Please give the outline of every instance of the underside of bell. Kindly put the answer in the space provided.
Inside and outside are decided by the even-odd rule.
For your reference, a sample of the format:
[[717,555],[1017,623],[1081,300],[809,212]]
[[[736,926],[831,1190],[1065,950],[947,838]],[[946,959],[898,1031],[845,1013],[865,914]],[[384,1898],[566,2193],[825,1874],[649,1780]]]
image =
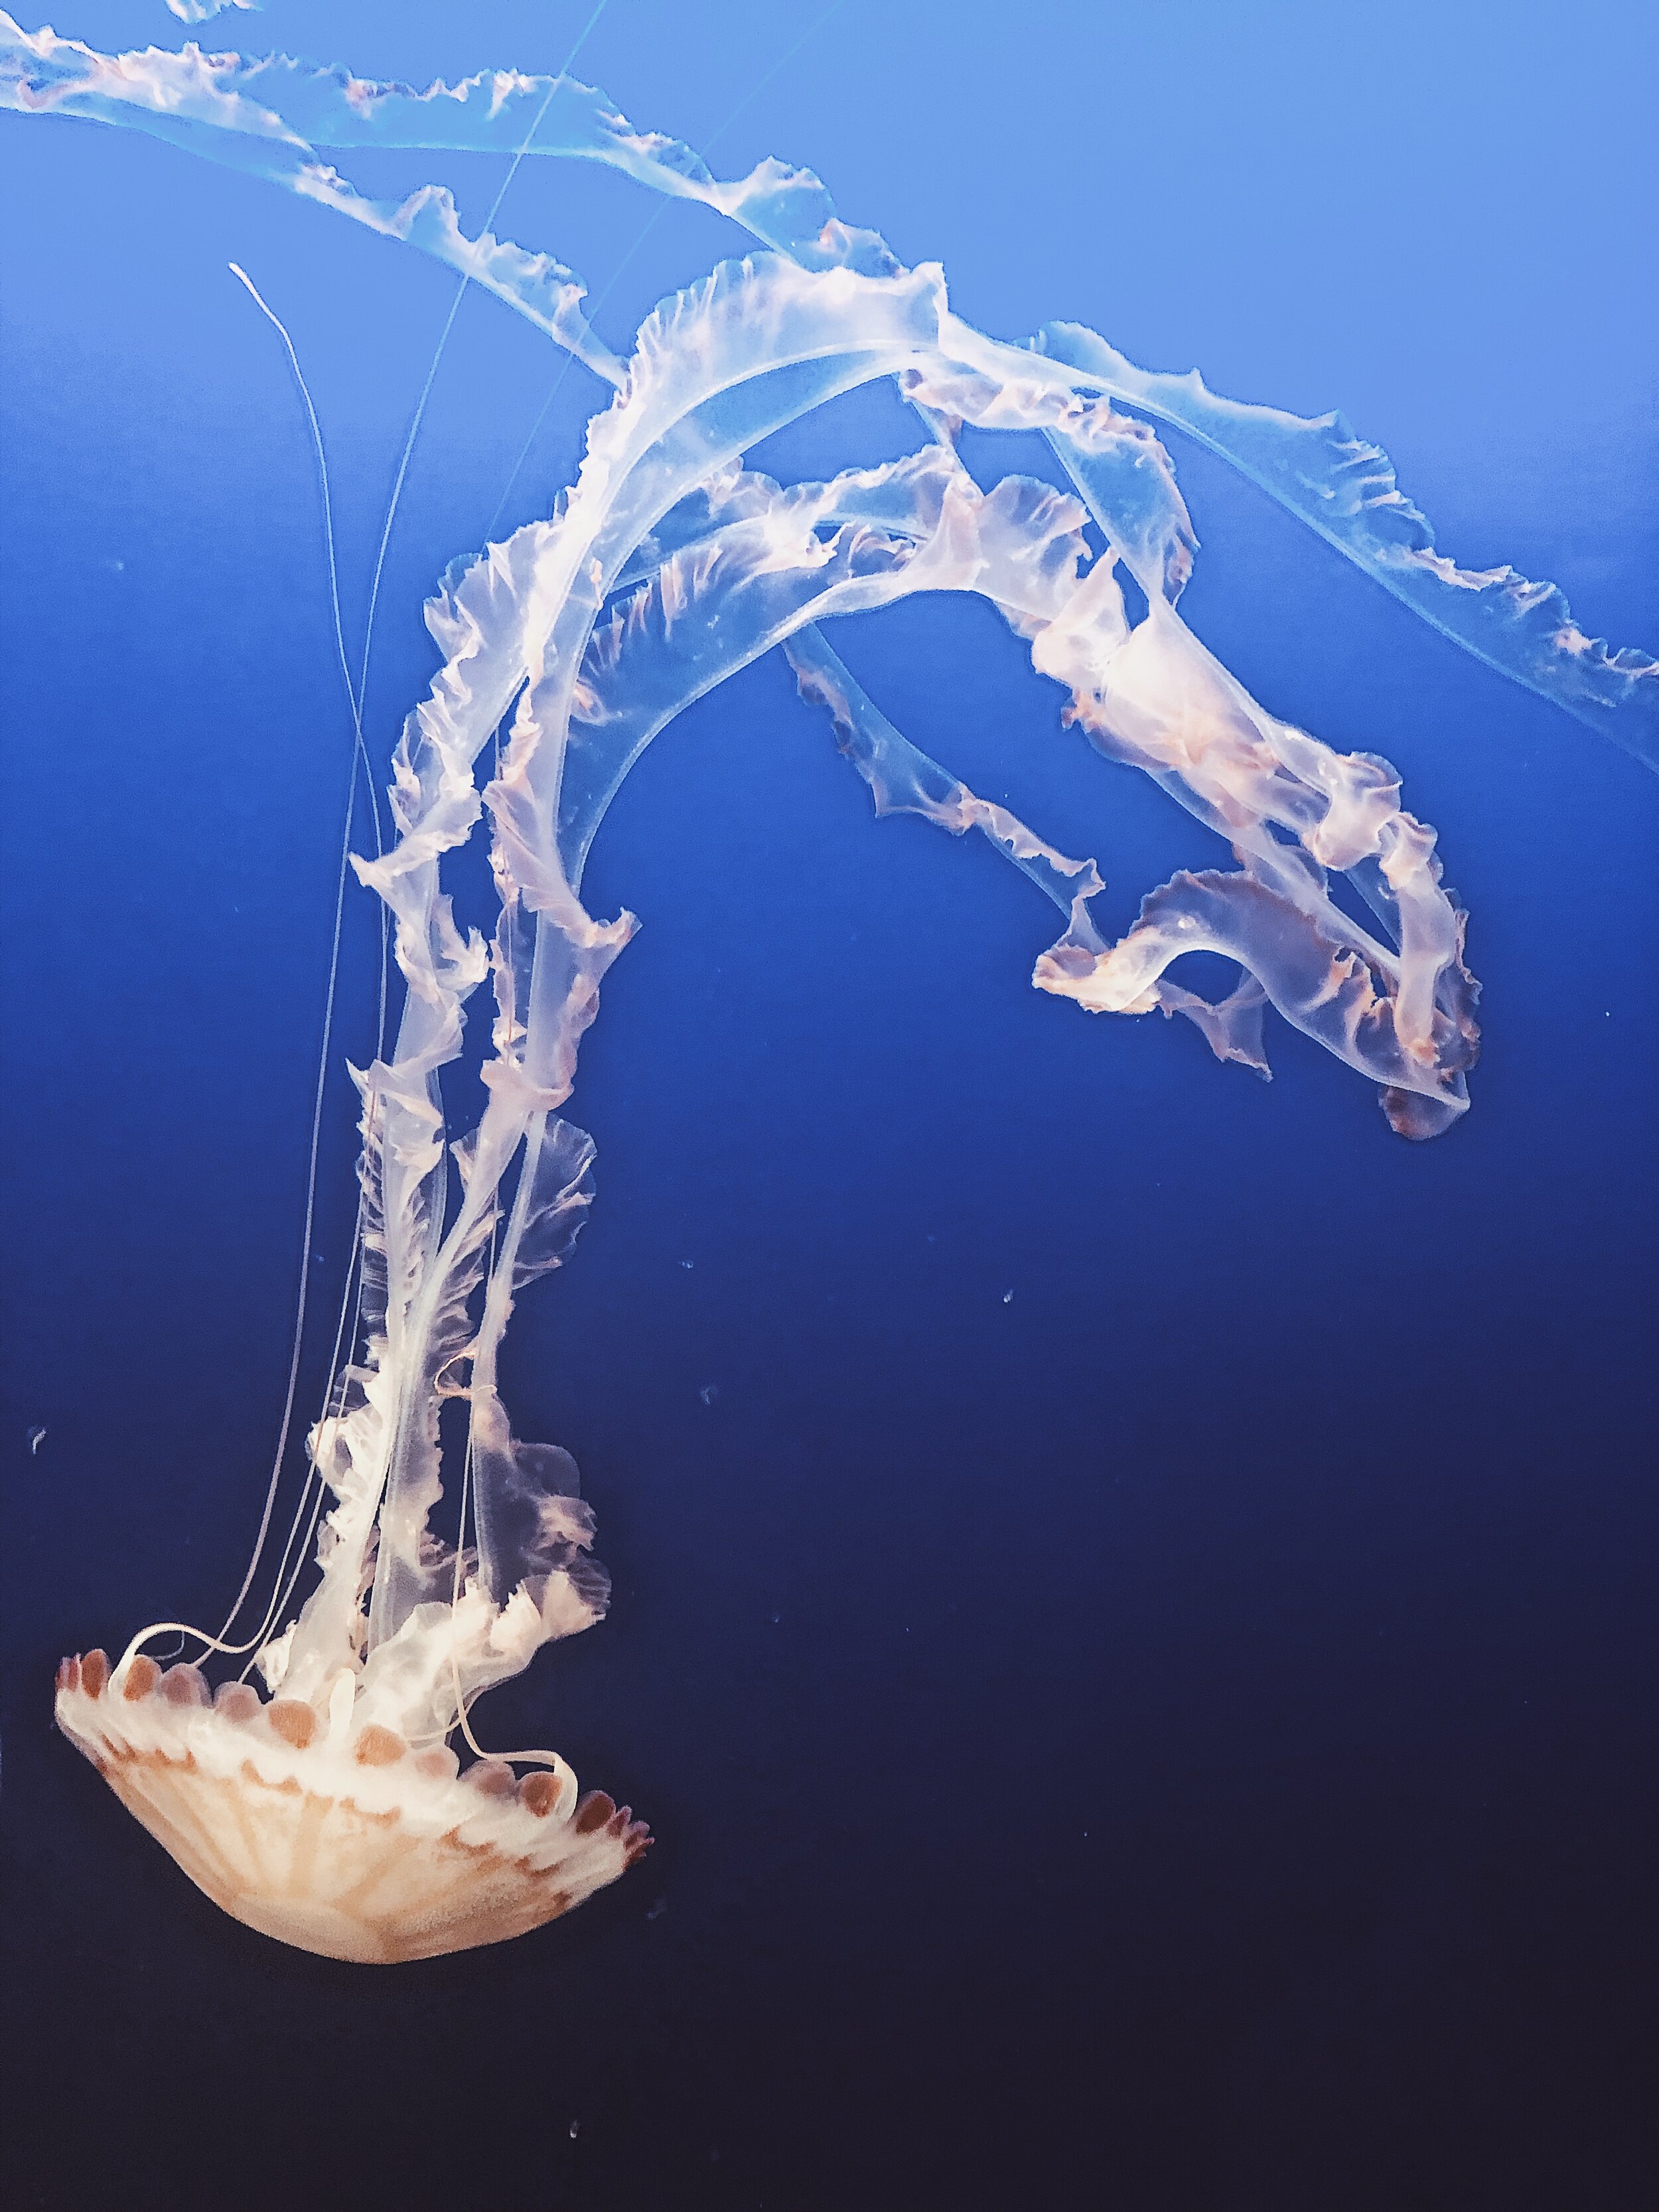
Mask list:
[[59,1666],[56,1722],[194,1883],[228,1913],[264,1935],[320,1955],[360,1963],[392,1963],[500,1942],[553,1919],[618,1876],[649,1844],[647,1827],[601,1792],[578,1797],[569,1769],[537,1769],[518,1782],[507,1765],[483,1759],[463,1774],[446,1746],[416,1750],[384,1726],[330,1728],[309,1705],[280,1698],[266,1704],[246,1684],[222,1685],[216,1699],[195,1667],[161,1670],[141,1654],[112,1673],[105,1654],[97,1650]]

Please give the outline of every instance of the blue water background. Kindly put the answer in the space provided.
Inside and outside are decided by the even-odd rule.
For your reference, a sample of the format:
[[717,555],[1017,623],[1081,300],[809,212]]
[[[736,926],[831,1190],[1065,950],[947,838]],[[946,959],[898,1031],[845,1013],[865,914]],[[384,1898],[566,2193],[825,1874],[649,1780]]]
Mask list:
[[[361,611],[397,456],[454,278],[407,251],[136,134],[3,117],[7,1170],[4,1734],[11,2203],[169,2210],[1637,2212],[1650,2203],[1656,778],[1583,726],[1459,655],[1217,463],[1170,439],[1203,546],[1186,607],[1200,635],[1276,711],[1343,746],[1386,753],[1471,910],[1484,1055],[1466,1123],[1428,1146],[1389,1134],[1370,1087],[1274,1020],[1275,1082],[1211,1061],[1195,1031],[1091,1018],[1028,987],[1054,917],[988,847],[876,823],[775,656],[687,714],[636,770],[600,836],[586,894],[645,923],[605,987],[574,1116],[596,1134],[600,1194],[574,1267],[527,1298],[509,1340],[509,1395],[522,1433],[575,1451],[616,1581],[611,1618],[479,1711],[487,1741],[552,1741],[660,1839],[641,1868],[566,1922],[487,1952],[381,1972],[286,1951],[199,1899],[50,1723],[56,1656],[171,1613],[215,1621],[240,1577],[282,1398],[348,735],[304,421],[275,336],[224,269],[241,261],[288,322],[312,381],[334,467],[348,623]],[[812,17],[779,5],[611,0],[576,72],[605,85],[635,121],[703,143],[724,174],[770,152],[812,165],[906,259],[942,259],[959,307],[1000,334],[1089,321],[1148,365],[1305,411],[1340,404],[1397,465],[1466,565],[1508,562],[1565,588],[1583,625],[1655,647],[1656,155],[1643,104],[1659,52],[1648,11],[853,1],[756,91]],[[985,794],[1097,858],[1115,933],[1175,868],[1224,857],[1164,799],[1091,757],[1013,639],[980,603],[927,600],[840,627],[834,640],[893,720]],[[433,665],[420,600],[450,558],[479,543],[557,366],[547,343],[496,302],[471,297],[441,368],[392,544],[368,717],[378,758]],[[587,7],[274,1],[205,27],[209,45],[276,46],[419,82],[499,64],[556,68]],[[497,227],[586,272],[619,343],[651,303],[723,254],[737,233],[572,164],[526,163]],[[889,393],[844,403],[757,458],[781,473],[816,473],[916,443]],[[337,1296],[350,1221],[353,1100],[331,1090],[315,1277]],[[574,370],[507,504],[543,512],[603,392]],[[365,189],[456,185],[470,228],[493,197],[498,160],[349,157]],[[59,27],[106,48],[185,36],[160,6],[65,0]],[[374,915],[353,893],[340,1047],[362,1058],[370,1024]],[[1043,472],[1036,447],[981,440],[970,458]]]

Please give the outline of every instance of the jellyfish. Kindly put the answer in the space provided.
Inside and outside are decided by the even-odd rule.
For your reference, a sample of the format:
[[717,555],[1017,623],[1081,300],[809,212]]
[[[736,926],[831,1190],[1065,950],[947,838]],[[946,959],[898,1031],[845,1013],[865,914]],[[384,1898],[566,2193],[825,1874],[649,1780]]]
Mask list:
[[[1554,587],[1447,561],[1382,454],[1334,414],[1310,422],[1137,368],[1097,333],[1065,323],[1014,344],[959,318],[938,264],[904,266],[877,233],[842,222],[817,177],[772,159],[732,181],[574,79],[498,72],[419,92],[287,59],[154,49],[111,57],[0,15],[0,106],[137,129],[265,179],[442,262],[533,324],[600,386],[580,469],[546,514],[450,568],[424,610],[441,664],[392,752],[390,846],[351,865],[384,905],[404,994],[395,1037],[362,1069],[354,1334],[307,1441],[318,1529],[308,1584],[284,1573],[242,1675],[211,1685],[207,1669],[249,1647],[171,1621],[62,1663],[57,1723],[208,1897],[263,1934],[341,1960],[384,1964],[502,1941],[550,1920],[620,1875],[649,1844],[647,1826],[545,1750],[483,1754],[470,1721],[478,1697],[605,1613],[609,1588],[570,1455],[514,1435],[498,1378],[503,1334],[525,1291],[570,1260],[594,1194],[594,1140],[565,1115],[605,976],[638,925],[583,904],[584,869],[608,808],[643,752],[690,704],[775,648],[883,817],[902,813],[988,841],[1060,912],[1060,933],[1034,954],[1034,986],[1088,1012],[1182,1017],[1222,1061],[1267,1078],[1269,1009],[1376,1086],[1390,1129],[1413,1142],[1437,1138],[1467,1112],[1479,1037],[1463,911],[1443,882],[1436,831],[1403,806],[1399,775],[1376,755],[1340,752],[1255,700],[1189,628],[1179,608],[1198,543],[1160,426],[1207,445],[1457,643],[1659,767],[1659,666],[1583,636]],[[830,642],[836,624],[924,592],[976,593],[1006,622],[1088,746],[1149,776],[1206,834],[1200,864],[1152,890],[1115,942],[1094,921],[1100,868],[971,789],[890,722]],[[750,249],[657,306],[619,355],[592,327],[581,279],[555,257],[462,228],[451,192],[429,185],[394,205],[363,196],[325,156],[365,146],[599,161],[658,193],[698,201],[749,233]],[[916,424],[912,451],[817,482],[781,483],[748,463],[764,438],[842,394],[882,380],[897,387]],[[981,482],[963,457],[964,426],[1024,433],[1057,461],[1069,489],[1017,472]],[[456,1131],[443,1085],[485,987],[491,1006],[481,1118]],[[498,912],[489,937],[455,921],[445,869],[476,835],[486,842]],[[1222,956],[1237,980],[1211,1000],[1169,973],[1191,951]],[[465,1410],[465,1441],[447,1446],[439,1416],[451,1401]],[[433,1526],[446,1491],[460,1500],[453,1543]],[[166,1665],[147,1648],[170,1637],[197,1654]]]

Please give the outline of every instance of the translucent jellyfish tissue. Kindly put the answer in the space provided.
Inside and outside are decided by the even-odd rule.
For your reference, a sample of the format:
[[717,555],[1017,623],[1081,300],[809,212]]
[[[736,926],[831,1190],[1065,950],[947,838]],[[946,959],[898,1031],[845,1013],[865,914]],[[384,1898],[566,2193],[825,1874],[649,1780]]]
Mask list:
[[[609,1588],[569,1455],[514,1437],[497,1384],[497,1354],[517,1297],[570,1255],[592,1195],[593,1141],[562,1115],[605,975],[635,930],[630,913],[596,919],[580,896],[591,842],[629,768],[682,708],[776,647],[876,805],[985,836],[1060,911],[1061,933],[1035,957],[1034,984],[1091,1012],[1184,1017],[1222,1060],[1266,1078],[1268,1007],[1376,1085],[1393,1130],[1428,1139],[1464,1115],[1479,1042],[1462,912],[1443,884],[1435,830],[1404,809],[1397,773],[1374,754],[1340,754],[1253,700],[1181,617],[1196,539],[1157,423],[1200,442],[1246,475],[1447,637],[1659,767],[1659,666],[1583,635],[1554,587],[1447,560],[1382,453],[1334,414],[1311,421],[1213,396],[1199,378],[1145,373],[1091,329],[1060,323],[1018,344],[982,334],[952,312],[940,266],[903,267],[877,234],[842,222],[817,176],[773,160],[725,181],[680,141],[635,129],[599,90],[571,79],[495,72],[421,91],[289,59],[152,49],[112,57],[0,14],[0,106],[135,129],[270,181],[441,261],[532,323],[600,386],[579,473],[547,514],[450,569],[425,609],[441,663],[394,750],[390,848],[352,863],[388,908],[404,992],[394,1044],[361,1072],[361,1191],[352,1336],[308,1441],[313,1511],[302,1503],[263,1624],[251,1640],[162,1624],[59,1669],[58,1723],[201,1889],[253,1929],[338,1959],[392,1962],[505,1939],[553,1917],[620,1874],[649,1842],[644,1826],[546,1752],[460,1762],[450,1744],[481,1692],[604,1614]],[[970,789],[894,728],[828,642],[833,623],[917,592],[978,592],[1014,630],[1091,747],[1152,777],[1204,830],[1200,864],[1150,892],[1127,934],[1109,943],[1091,916],[1098,871]],[[325,155],[368,147],[604,162],[653,192],[700,203],[749,234],[752,249],[657,306],[620,356],[591,326],[582,280],[554,256],[463,230],[451,191],[429,184],[394,205],[362,194]],[[760,441],[840,393],[890,378],[915,412],[915,451],[823,482],[782,484],[744,465]],[[981,484],[958,455],[963,425],[1031,434],[1058,458],[1069,492],[1018,474]],[[482,1119],[453,1134],[441,1088],[475,992],[494,1000]],[[487,837],[500,914],[490,940],[454,922],[442,868],[477,830]],[[204,1658],[256,1661],[268,1692],[149,1656],[146,1644],[184,1632]],[[1238,980],[1212,1002],[1167,973],[1189,951],[1224,955]],[[446,1469],[438,1417],[446,1398],[466,1408],[461,1463]],[[464,1493],[458,1547],[429,1527],[447,1476]],[[308,1528],[316,1521],[315,1577],[289,1618]],[[217,11],[168,0],[188,22]]]

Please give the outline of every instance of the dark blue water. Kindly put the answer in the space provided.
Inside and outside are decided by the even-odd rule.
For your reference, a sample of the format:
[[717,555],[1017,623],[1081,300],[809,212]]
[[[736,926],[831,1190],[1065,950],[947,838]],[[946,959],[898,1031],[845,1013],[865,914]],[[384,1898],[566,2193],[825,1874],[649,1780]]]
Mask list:
[[[1204,548],[1185,604],[1199,634],[1279,714],[1400,764],[1471,914],[1486,1041],[1468,1119],[1428,1146],[1392,1137],[1368,1085],[1275,1023],[1271,1086],[1218,1065],[1184,1027],[1091,1018],[1027,986],[1053,925],[1030,886],[915,820],[871,820],[867,794],[769,659],[690,714],[651,754],[602,833],[585,887],[646,926],[607,983],[573,1110],[599,1141],[599,1199],[574,1265],[526,1301],[506,1379],[521,1431],[576,1452],[615,1581],[611,1617],[482,1711],[494,1741],[549,1740],[656,1829],[651,1856],[571,1918],[499,1950],[352,1969],[279,1948],[210,1907],[50,1726],[55,1659],[145,1620],[216,1617],[234,1591],[281,1407],[348,733],[304,422],[280,349],[224,264],[239,259],[289,322],[318,398],[356,632],[395,462],[454,280],[444,270],[167,146],[87,124],[4,117],[5,1772],[9,2202],[240,2212],[1638,2212],[1653,2203],[1654,891],[1659,783],[1540,701],[1462,658],[1262,498],[1189,447],[1175,454]],[[1658,638],[1653,323],[1659,159],[1641,108],[1659,58],[1648,12],[851,1],[795,55],[810,14],[611,0],[577,72],[729,173],[772,151],[815,167],[907,258],[938,256],[965,313],[1018,336],[1052,315],[1222,390],[1312,411],[1336,404],[1382,441],[1466,564],[1504,561],[1562,584],[1590,630]],[[979,603],[922,601],[836,637],[900,727],[986,793],[1099,858],[1113,931],[1172,869],[1220,856],[1168,802],[1058,727],[1057,697]],[[529,326],[475,295],[434,386],[386,574],[372,741],[380,754],[433,665],[419,605],[456,553],[475,547],[506,488],[556,358]],[[422,81],[498,64],[557,68],[587,2],[386,9],[276,0],[209,27],[210,45],[276,46]],[[598,289],[631,252],[598,319],[614,343],[660,294],[736,247],[713,216],[574,165],[526,164],[500,227],[569,259]],[[784,474],[914,443],[915,422],[881,394],[850,403],[757,456]],[[544,511],[600,394],[578,371],[550,412],[506,519]],[[349,1087],[329,1094],[317,1270],[337,1294],[351,1228]],[[453,181],[476,222],[502,164],[464,155],[353,157],[364,186]],[[349,907],[341,1046],[371,1048],[374,915]],[[138,0],[78,0],[58,27],[106,48],[182,28]]]

